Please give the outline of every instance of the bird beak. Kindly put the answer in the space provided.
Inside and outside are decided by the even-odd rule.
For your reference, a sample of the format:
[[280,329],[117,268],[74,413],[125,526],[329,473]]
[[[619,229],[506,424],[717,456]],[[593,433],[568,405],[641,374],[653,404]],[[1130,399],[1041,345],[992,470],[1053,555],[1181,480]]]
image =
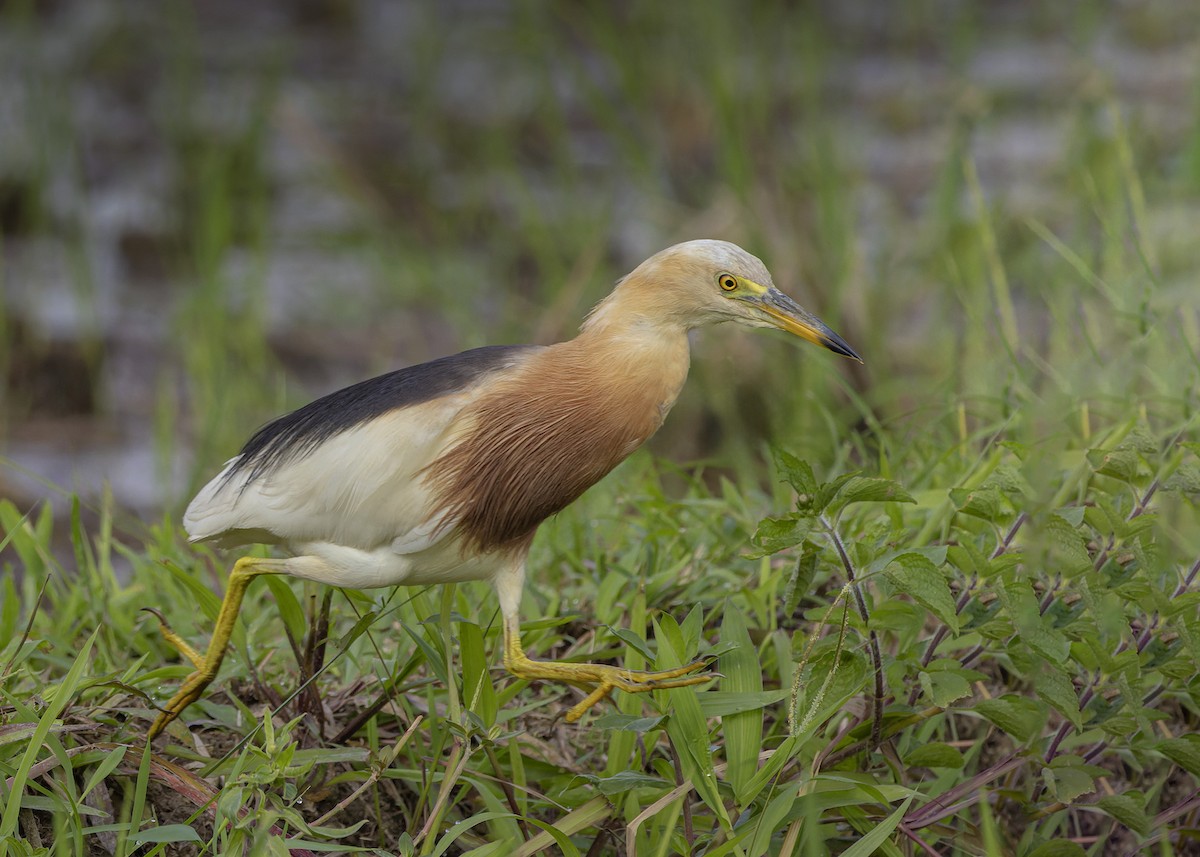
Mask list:
[[819,319],[804,309],[789,297],[775,288],[770,288],[755,302],[768,317],[770,324],[822,346],[838,354],[863,362],[862,358],[842,338]]

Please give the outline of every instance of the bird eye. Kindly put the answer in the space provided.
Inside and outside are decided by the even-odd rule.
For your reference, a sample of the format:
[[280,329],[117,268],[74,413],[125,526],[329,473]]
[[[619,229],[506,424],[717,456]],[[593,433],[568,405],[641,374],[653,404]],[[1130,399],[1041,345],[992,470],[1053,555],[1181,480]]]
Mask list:
[[731,292],[737,289],[738,284],[736,278],[729,274],[723,274],[718,277],[718,283],[721,289],[727,292]]

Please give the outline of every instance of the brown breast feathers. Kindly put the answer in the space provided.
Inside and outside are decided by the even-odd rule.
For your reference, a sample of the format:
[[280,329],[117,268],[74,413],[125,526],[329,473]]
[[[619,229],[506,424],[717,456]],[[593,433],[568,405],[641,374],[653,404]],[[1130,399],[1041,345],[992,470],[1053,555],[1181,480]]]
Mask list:
[[671,361],[647,361],[633,349],[587,343],[581,338],[547,348],[471,406],[462,438],[424,472],[435,493],[434,515],[456,523],[464,551],[525,548],[540,522],[566,507],[645,441],[659,426],[687,376],[687,340],[671,345]]

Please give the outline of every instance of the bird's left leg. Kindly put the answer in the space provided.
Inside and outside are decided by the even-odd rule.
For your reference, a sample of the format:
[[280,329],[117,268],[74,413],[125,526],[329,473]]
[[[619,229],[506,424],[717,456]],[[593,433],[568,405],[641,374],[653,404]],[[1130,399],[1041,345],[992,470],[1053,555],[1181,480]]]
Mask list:
[[520,641],[519,605],[525,570],[523,560],[516,560],[495,577],[495,585],[501,606],[504,636],[504,665],[509,672],[522,679],[538,679],[560,681],[592,688],[587,697],[569,710],[565,716],[567,722],[576,722],[591,708],[610,695],[615,688],[634,693],[702,684],[713,679],[712,675],[691,675],[709,665],[709,660],[698,660],[677,668],[659,671],[638,671],[605,664],[581,663],[563,663],[531,659],[525,653]]
[[207,686],[214,680],[225,654],[246,589],[253,578],[263,574],[287,573],[286,560],[244,557],[236,562],[229,576],[224,597],[207,651],[202,655],[194,649],[168,625],[163,616],[157,610],[151,610],[159,619],[161,632],[166,640],[190,661],[197,668],[185,680],[181,687],[165,705],[148,732],[148,740],[152,740],[159,734],[185,709],[200,697]]

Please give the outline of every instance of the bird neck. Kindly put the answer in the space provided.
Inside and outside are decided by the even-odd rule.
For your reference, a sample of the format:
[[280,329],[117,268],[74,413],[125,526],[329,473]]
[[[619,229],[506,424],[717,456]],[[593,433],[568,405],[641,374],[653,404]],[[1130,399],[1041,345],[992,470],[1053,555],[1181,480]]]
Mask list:
[[597,304],[588,315],[581,327],[581,335],[594,334],[606,335],[615,339],[636,338],[647,335],[652,338],[675,339],[686,338],[687,331],[695,326],[695,313],[688,313],[686,295],[669,279],[646,274],[639,268],[621,280],[610,294]]
[[688,328],[668,320],[631,310],[628,305],[606,306],[607,301],[601,303],[585,322],[576,338],[570,341],[571,350],[581,354],[586,354],[601,376],[627,383],[631,377],[650,376],[683,386],[690,360]]

